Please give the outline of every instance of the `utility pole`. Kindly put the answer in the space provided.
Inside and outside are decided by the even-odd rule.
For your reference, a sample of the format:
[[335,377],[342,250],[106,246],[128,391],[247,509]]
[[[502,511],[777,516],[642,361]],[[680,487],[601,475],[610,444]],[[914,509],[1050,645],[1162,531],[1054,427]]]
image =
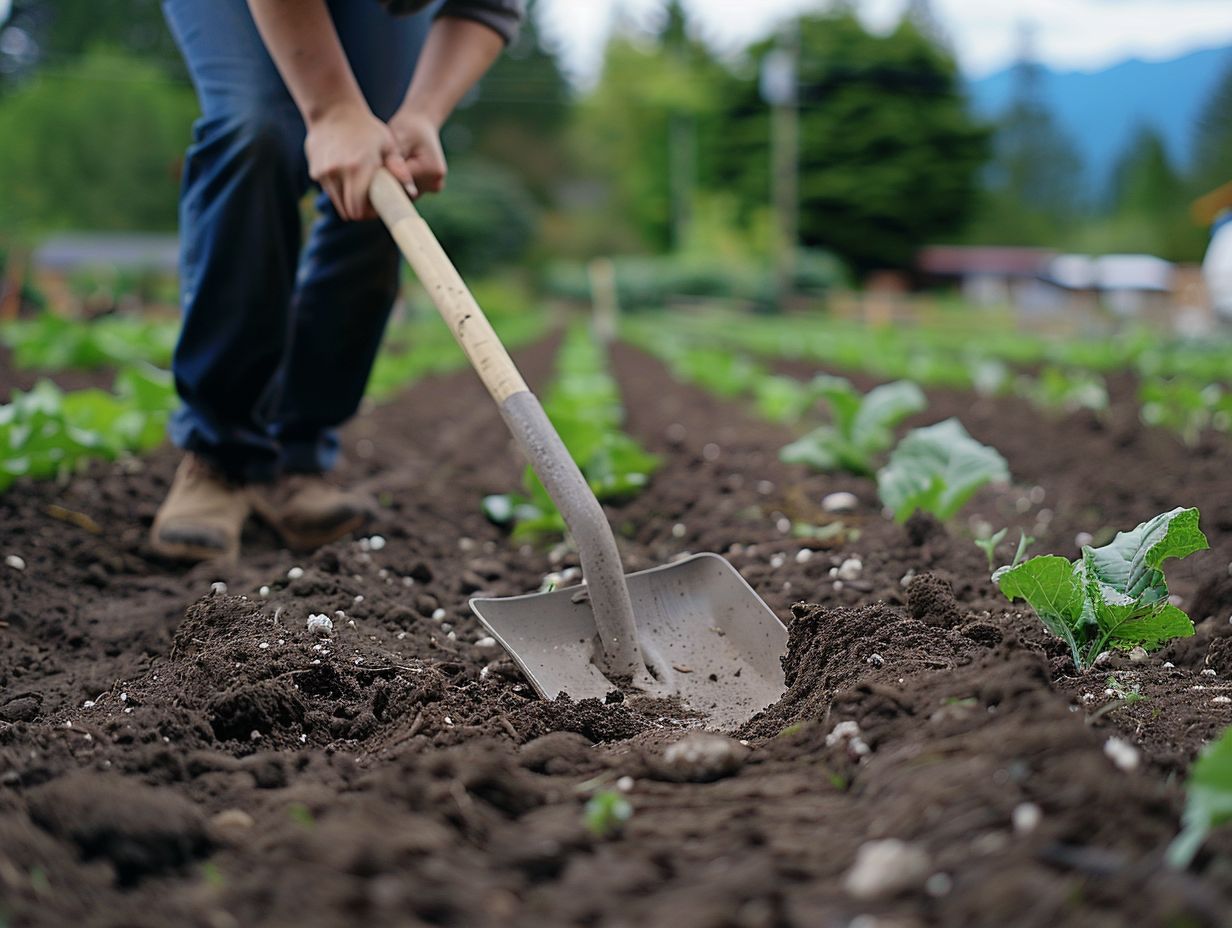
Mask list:
[[771,136],[772,198],[776,224],[774,264],[776,301],[779,308],[783,308],[791,297],[794,287],[798,235],[799,165],[799,129],[798,84],[799,32],[798,22],[793,20],[781,32],[777,47],[763,59],[760,82],[762,97],[771,107]]

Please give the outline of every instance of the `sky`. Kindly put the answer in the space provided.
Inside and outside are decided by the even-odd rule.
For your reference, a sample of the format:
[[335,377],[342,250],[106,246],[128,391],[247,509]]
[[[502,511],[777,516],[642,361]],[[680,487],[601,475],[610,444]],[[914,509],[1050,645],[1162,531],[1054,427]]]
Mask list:
[[[1013,62],[1018,44],[1019,23],[1026,21],[1034,25],[1036,54],[1046,65],[1065,70],[1096,70],[1130,57],[1164,60],[1195,49],[1232,44],[1232,0],[933,0],[933,10],[948,34],[962,68],[970,78],[980,78]],[[561,45],[568,73],[584,84],[595,78],[608,32],[615,15],[626,16],[636,23],[651,23],[663,0],[540,0],[543,31]],[[793,14],[827,5],[819,0],[682,0],[704,37],[720,50],[733,50],[764,36]],[[860,0],[861,14],[871,28],[888,28],[896,22],[907,0]]]

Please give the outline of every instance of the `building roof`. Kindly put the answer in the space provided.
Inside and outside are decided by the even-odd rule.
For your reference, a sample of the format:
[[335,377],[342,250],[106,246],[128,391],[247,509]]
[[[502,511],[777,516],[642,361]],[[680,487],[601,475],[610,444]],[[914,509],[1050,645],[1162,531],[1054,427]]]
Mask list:
[[1171,292],[1175,267],[1171,262],[1154,256],[1141,254],[1130,254],[1095,256],[1068,254],[1055,257],[1049,264],[1046,279],[1067,289],[1096,289],[1102,291],[1140,291]]
[[1036,277],[1046,273],[1048,264],[1058,253],[1048,249],[1023,247],[968,246],[928,246],[921,250],[917,258],[917,268],[924,273],[942,276],[963,276],[986,275],[1016,277]]

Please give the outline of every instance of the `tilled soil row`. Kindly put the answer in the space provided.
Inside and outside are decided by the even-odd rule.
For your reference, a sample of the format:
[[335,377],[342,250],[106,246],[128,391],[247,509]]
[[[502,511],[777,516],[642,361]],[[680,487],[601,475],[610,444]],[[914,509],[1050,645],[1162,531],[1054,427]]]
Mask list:
[[[260,531],[247,541],[244,563],[223,575],[206,566],[180,573],[150,560],[142,538],[175,461],[163,451],[129,472],[103,468],[64,487],[24,486],[0,498],[2,537],[28,561],[0,589],[0,618],[8,623],[0,656],[0,912],[13,924],[163,925],[332,924],[779,926],[849,924],[863,914],[892,925],[1218,923],[1232,898],[1232,881],[1212,853],[1232,851],[1228,835],[1216,836],[1193,875],[1164,871],[1160,856],[1176,828],[1182,773],[1199,745],[1232,719],[1227,705],[1210,703],[1232,666],[1202,675],[1227,656],[1224,618],[1202,623],[1198,637],[1143,667],[1117,658],[1108,666],[1149,699],[1086,719],[1108,702],[1103,673],[1075,679],[1059,646],[994,594],[981,552],[925,518],[900,528],[882,519],[868,482],[806,474],[775,459],[787,433],[672,379],[646,355],[619,347],[614,358],[634,435],[664,456],[664,466],[642,496],[613,512],[631,570],[700,549],[725,552],[791,628],[787,695],[738,733],[748,743],[714,783],[687,782],[662,753],[688,726],[669,705],[539,702],[467,613],[467,594],[523,592],[575,560],[511,544],[478,513],[479,495],[512,487],[519,471],[498,421],[470,373],[430,379],[351,427],[349,477],[364,482],[387,503],[373,529],[384,544],[339,543],[303,559],[281,551]],[[598,788],[625,789],[635,812],[621,833],[598,837],[584,826],[583,802]],[[835,489],[855,492],[859,506],[822,540],[792,537],[792,522],[829,523],[818,502]],[[890,863],[851,873],[861,846],[886,837]],[[1121,770],[1105,750],[1110,734],[1137,745],[1137,768]],[[85,514],[107,530],[103,537],[46,515],[49,504]],[[540,345],[520,359],[533,380],[543,380],[553,348]],[[309,612],[333,616],[334,635],[317,639],[304,628]],[[991,519],[1008,500],[990,493],[976,503]]]

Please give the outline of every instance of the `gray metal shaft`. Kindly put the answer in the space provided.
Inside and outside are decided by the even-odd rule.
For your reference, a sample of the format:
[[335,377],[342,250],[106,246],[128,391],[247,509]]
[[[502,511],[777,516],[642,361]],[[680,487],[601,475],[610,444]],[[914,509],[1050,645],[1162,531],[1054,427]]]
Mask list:
[[573,460],[535,395],[528,391],[511,394],[500,406],[502,416],[567,525],[577,546],[596,626],[603,646],[605,670],[612,674],[643,680],[649,677],[639,643],[629,594],[618,549],[606,515],[578,466]]

